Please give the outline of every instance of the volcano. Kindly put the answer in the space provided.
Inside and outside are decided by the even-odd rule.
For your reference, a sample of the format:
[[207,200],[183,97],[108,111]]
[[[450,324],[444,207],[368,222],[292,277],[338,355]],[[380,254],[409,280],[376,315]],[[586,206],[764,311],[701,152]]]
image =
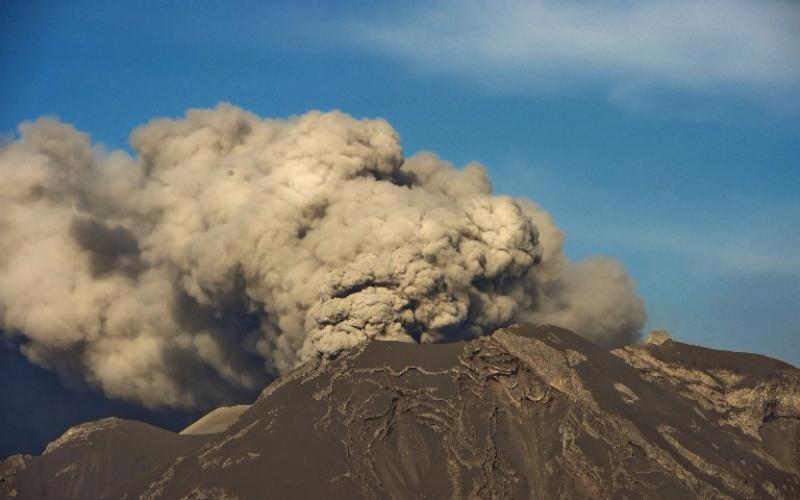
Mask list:
[[800,498],[800,369],[760,355],[714,350],[673,341],[664,333],[653,334],[646,343],[607,350],[556,326],[513,326],[470,341],[428,345],[385,341],[368,342],[333,358],[305,364],[269,384],[252,405],[217,409],[182,432],[174,433],[139,422],[110,418],[75,426],[51,443],[40,456],[14,455],[0,462],[0,495],[33,498],[245,499],[254,498],[752,498]]

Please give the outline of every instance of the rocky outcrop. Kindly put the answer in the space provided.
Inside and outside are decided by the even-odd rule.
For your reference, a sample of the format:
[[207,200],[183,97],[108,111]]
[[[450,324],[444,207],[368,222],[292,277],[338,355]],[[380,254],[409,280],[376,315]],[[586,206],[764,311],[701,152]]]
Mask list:
[[305,365],[269,385],[252,406],[212,434],[175,434],[135,422],[104,420],[71,429],[39,457],[12,456],[0,465],[0,494],[49,497],[202,498],[800,498],[798,415],[800,370],[763,356],[709,350],[676,342],[659,334],[650,343],[606,351],[563,329],[547,326],[508,328],[469,342],[433,345],[373,342],[321,363]]
[[734,428],[761,444],[755,451],[767,455],[764,459],[778,462],[783,469],[800,475],[800,371],[788,364],[756,354],[727,352],[674,342],[660,332],[653,332],[644,345],[628,346],[612,351],[641,373],[644,378],[693,402],[710,416],[715,424]]

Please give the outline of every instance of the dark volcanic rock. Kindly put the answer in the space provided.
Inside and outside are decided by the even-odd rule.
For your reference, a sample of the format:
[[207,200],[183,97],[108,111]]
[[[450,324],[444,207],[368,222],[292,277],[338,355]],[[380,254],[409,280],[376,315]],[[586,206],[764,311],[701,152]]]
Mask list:
[[800,369],[760,356],[703,349],[658,337],[646,345],[626,347],[608,352],[565,330],[550,327],[513,327],[467,343],[432,345],[372,342],[329,361],[303,366],[268,386],[258,400],[222,431],[207,435],[175,434],[139,423],[108,419],[70,429],[39,457],[13,456],[0,464],[0,494],[62,498],[363,498],[800,498]]

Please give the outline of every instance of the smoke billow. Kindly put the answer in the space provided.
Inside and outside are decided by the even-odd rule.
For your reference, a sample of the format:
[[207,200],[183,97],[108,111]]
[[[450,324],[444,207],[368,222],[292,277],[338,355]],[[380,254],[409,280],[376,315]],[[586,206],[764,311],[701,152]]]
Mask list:
[[212,110],[190,110],[183,120],[157,119],[133,132],[131,142],[138,156],[93,146],[88,136],[57,120],[45,118],[20,126],[20,138],[0,148],[0,328],[8,335],[22,336],[24,353],[30,360],[102,389],[106,394],[153,406],[196,407],[231,399],[233,395],[258,389],[271,377],[301,362],[373,339],[434,342],[471,338],[515,322],[552,323],[570,328],[597,342],[611,344],[635,339],[646,318],[643,305],[621,264],[603,257],[572,263],[562,253],[563,236],[548,213],[529,201],[493,194],[485,168],[474,163],[458,169],[429,152],[404,159],[397,133],[383,120],[358,120],[339,112],[313,112],[283,120],[263,119],[225,103]]

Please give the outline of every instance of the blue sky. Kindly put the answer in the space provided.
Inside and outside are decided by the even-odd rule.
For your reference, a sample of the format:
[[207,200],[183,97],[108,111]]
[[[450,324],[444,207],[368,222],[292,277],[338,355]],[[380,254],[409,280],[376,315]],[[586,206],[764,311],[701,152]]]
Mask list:
[[129,130],[157,116],[181,116],[186,109],[229,101],[263,116],[285,116],[313,109],[340,109],[356,116],[384,117],[399,131],[407,154],[430,149],[460,165],[475,159],[488,166],[497,192],[530,197],[551,211],[567,235],[567,252],[574,258],[602,253],[619,258],[638,281],[651,318],[648,328],[667,328],[680,340],[721,348],[761,352],[800,365],[800,35],[800,3],[784,1],[675,1],[669,2],[466,2],[384,3],[138,2],[3,2],[0,6],[0,134],[12,136],[19,121],[56,114],[111,148],[127,148]]

